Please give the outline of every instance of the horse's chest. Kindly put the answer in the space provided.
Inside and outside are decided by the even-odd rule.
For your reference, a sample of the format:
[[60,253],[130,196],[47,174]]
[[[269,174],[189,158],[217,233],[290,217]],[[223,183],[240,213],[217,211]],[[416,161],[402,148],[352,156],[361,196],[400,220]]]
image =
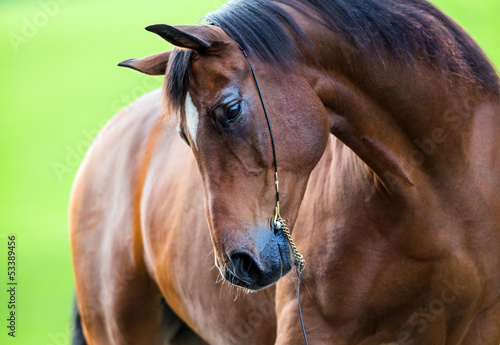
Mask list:
[[415,332],[419,335],[458,321],[464,315],[468,313],[470,309],[478,306],[483,282],[479,277],[474,262],[463,256],[461,252],[439,259],[426,261],[412,258],[397,250],[393,250],[381,243],[344,242],[343,244],[332,244],[336,248],[329,252],[331,256],[321,268],[321,273],[309,281],[316,281],[317,302],[325,319],[331,325],[356,324],[355,329],[364,329],[367,334],[371,332]]

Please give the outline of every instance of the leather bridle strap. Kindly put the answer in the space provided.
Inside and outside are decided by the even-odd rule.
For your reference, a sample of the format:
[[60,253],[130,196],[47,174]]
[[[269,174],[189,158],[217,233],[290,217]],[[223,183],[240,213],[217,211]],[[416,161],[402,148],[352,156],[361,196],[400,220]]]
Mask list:
[[262,105],[266,118],[271,140],[275,174],[276,198],[276,205],[273,225],[276,230],[282,230],[286,236],[294,253],[295,259],[296,270],[298,277],[298,301],[299,315],[303,333],[306,345],[308,345],[308,342],[303,320],[301,306],[300,297],[301,275],[304,268],[305,268],[306,262],[303,257],[303,255],[299,253],[284,219],[280,216],[279,193],[279,184],[277,162],[275,146],[272,129],[269,117],[258,81],[252,64],[244,48],[238,44],[239,47],[249,64],[257,89]]
[[243,47],[239,46],[249,64],[258,92],[260,99],[266,118],[271,140],[272,149],[274,165],[275,174],[276,194],[276,198],[277,206],[279,209],[279,184],[278,177],[277,162],[276,153],[273,134],[268,113],[263,98],[257,78],[255,72],[247,54]]

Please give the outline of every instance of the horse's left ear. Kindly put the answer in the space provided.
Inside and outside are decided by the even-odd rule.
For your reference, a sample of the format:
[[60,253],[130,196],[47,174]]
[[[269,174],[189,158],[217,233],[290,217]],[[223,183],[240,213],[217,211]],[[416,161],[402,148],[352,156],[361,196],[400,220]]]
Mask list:
[[164,75],[165,73],[168,61],[171,51],[166,51],[141,58],[137,59],[130,59],[120,62],[118,66],[128,67],[149,75]]
[[180,48],[190,49],[203,54],[213,45],[211,43],[203,37],[206,31],[204,26],[196,26],[184,25],[176,27],[164,24],[156,24],[146,27],[146,30],[155,33],[173,45]]

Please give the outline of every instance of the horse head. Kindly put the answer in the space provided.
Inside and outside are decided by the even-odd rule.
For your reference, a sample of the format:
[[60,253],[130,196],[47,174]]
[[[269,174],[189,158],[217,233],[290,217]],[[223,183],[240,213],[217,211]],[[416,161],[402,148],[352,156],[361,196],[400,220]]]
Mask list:
[[[216,265],[225,279],[234,284],[252,290],[262,289],[275,283],[290,270],[294,263],[294,256],[284,233],[275,228],[273,220],[276,203],[275,176],[272,144],[265,113],[250,66],[237,42],[219,28],[211,25],[182,26],[154,25],[147,28],[175,46],[173,50],[138,59],[127,60],[119,64],[150,75],[164,75],[165,116],[174,117],[181,138],[190,146],[197,162],[204,187],[206,215],[214,248]],[[310,174],[324,152],[329,132],[327,115],[323,105],[299,70],[279,68],[257,58],[249,52],[260,86],[274,136],[281,199],[280,212],[291,230],[293,229]]]

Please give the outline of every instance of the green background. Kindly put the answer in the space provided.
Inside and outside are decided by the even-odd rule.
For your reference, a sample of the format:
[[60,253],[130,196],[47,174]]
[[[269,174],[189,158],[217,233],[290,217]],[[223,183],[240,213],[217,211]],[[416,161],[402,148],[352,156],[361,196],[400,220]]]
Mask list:
[[[132,1],[128,0],[89,1],[73,0],[12,1],[0,0],[0,317],[0,344],[68,344],[73,293],[73,278],[67,224],[67,209],[72,180],[91,140],[107,119],[140,95],[161,85],[162,80],[116,67],[117,62],[132,57],[140,57],[170,48],[163,40],[142,29],[147,25],[156,23],[193,24],[206,13],[219,7],[225,1],[175,0]],[[500,0],[433,0],[436,4],[457,21],[476,39],[496,66],[500,66]],[[7,237],[10,233],[17,236],[17,330],[15,339],[7,336]]]

